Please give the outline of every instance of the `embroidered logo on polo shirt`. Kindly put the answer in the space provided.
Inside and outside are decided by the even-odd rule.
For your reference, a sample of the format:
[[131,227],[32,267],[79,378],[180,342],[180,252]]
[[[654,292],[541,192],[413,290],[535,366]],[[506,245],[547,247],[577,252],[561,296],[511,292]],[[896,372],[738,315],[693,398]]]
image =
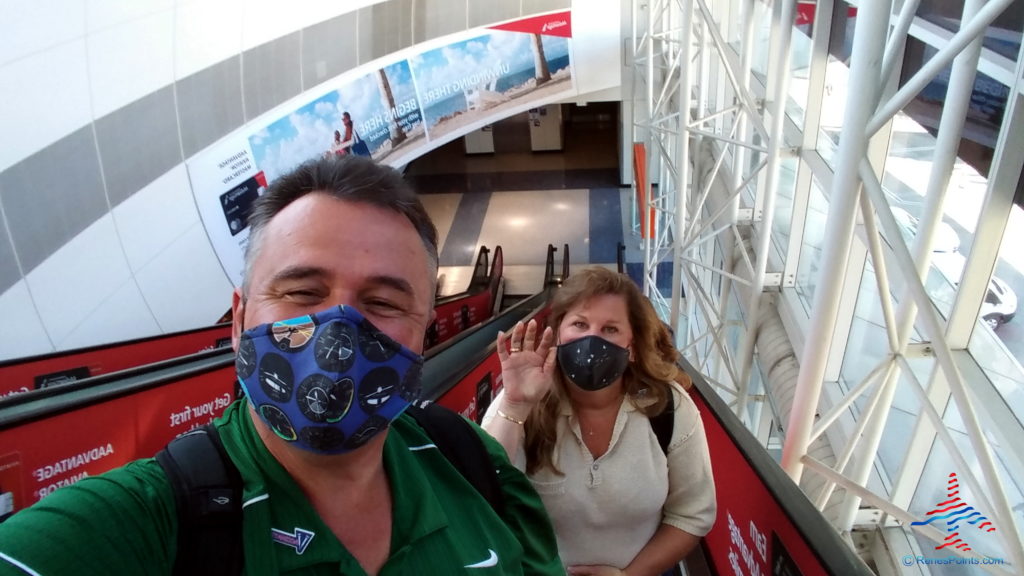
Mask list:
[[289,533],[272,527],[272,541],[294,548],[298,555],[302,555],[316,534],[312,532],[301,528],[295,528],[292,533]]
[[486,559],[476,563],[464,566],[464,568],[484,568],[496,566],[498,563],[498,556],[496,552],[492,549],[488,549],[490,556]]

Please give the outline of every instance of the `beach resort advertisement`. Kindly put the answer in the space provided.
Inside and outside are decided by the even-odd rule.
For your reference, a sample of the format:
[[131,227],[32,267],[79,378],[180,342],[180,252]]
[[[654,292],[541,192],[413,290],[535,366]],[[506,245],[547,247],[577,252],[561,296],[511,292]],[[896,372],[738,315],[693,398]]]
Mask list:
[[570,11],[560,11],[460,33],[418,45],[350,71],[280,105],[186,162],[197,206],[211,242],[227,275],[236,286],[241,283],[248,232],[247,217],[252,203],[276,178],[313,158],[359,155],[399,168],[430,150],[503,118],[576,95],[572,63]]

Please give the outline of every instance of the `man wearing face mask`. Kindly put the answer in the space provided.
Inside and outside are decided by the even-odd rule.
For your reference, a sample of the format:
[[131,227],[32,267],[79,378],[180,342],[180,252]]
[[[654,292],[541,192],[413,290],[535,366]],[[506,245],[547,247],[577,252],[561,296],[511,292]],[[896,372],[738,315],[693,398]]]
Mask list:
[[[504,505],[501,517],[436,448],[429,436],[403,411],[419,397],[424,335],[432,319],[437,260],[436,230],[419,201],[397,172],[357,156],[313,161],[276,180],[252,207],[244,284],[233,295],[233,341],[238,379],[247,394],[215,421],[224,450],[242,478],[244,574],[444,575],[482,571],[493,574],[563,574],[549,520],[527,479],[509,463],[501,446],[477,428],[500,479]],[[179,517],[166,473],[151,458],[66,487],[0,525],[0,574],[172,574],[176,558]]]
[[716,516],[715,492],[706,438],[696,406],[678,383],[677,352],[667,330],[631,279],[603,268],[591,267],[571,274],[552,301],[549,326],[539,335],[535,322],[517,325],[509,335],[499,334],[497,342],[504,387],[484,416],[483,427],[504,445],[511,459],[524,469],[543,500],[554,525],[559,551],[569,574],[606,576],[678,574],[678,564],[710,529]]

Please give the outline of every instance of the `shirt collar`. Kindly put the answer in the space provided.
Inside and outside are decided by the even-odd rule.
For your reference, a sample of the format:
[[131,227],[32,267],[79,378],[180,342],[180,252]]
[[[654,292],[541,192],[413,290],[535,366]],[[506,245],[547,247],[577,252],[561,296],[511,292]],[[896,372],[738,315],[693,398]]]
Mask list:
[[[559,414],[562,416],[573,416],[574,414],[572,406],[567,396],[561,396],[559,403]],[[619,412],[633,412],[637,410],[635,403],[637,402],[636,397],[623,396],[623,401],[620,405]],[[642,404],[646,401],[640,398],[640,403]]]
[[[269,547],[270,553],[259,553],[261,562],[273,562],[277,570],[285,573],[321,563],[337,563],[343,574],[357,569],[358,564],[323,522],[294,480],[265,447],[250,418],[246,401],[242,400],[224,414],[229,424],[221,428],[226,448],[233,455],[243,478],[243,503],[260,497],[265,499],[244,509],[246,534],[269,539],[273,528],[293,535],[296,529],[313,532],[312,539],[302,554],[285,544],[275,542]],[[414,542],[448,525],[447,516],[421,467],[420,461],[409,449],[405,436],[416,434],[417,427],[404,422],[409,417],[403,416],[393,424],[384,445],[383,459],[392,494],[392,521],[390,562],[397,561]],[[421,438],[410,436],[410,440],[423,444],[431,443],[423,432]],[[253,558],[246,550],[247,561]]]

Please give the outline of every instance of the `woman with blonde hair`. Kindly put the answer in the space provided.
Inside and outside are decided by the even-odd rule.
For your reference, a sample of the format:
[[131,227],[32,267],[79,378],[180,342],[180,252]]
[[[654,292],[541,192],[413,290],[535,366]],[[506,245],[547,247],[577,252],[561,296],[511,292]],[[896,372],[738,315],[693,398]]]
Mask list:
[[[536,323],[517,324],[509,334],[498,334],[498,352],[502,367],[503,389],[484,417],[483,427],[504,445],[514,463],[524,469],[543,500],[554,525],[561,557],[570,575],[669,575],[710,529],[716,514],[714,487],[705,433],[695,405],[678,383],[677,352],[667,330],[637,286],[628,277],[600,267],[590,267],[571,275],[553,298],[548,327],[539,336]],[[660,442],[654,422],[668,418],[670,435]]]

